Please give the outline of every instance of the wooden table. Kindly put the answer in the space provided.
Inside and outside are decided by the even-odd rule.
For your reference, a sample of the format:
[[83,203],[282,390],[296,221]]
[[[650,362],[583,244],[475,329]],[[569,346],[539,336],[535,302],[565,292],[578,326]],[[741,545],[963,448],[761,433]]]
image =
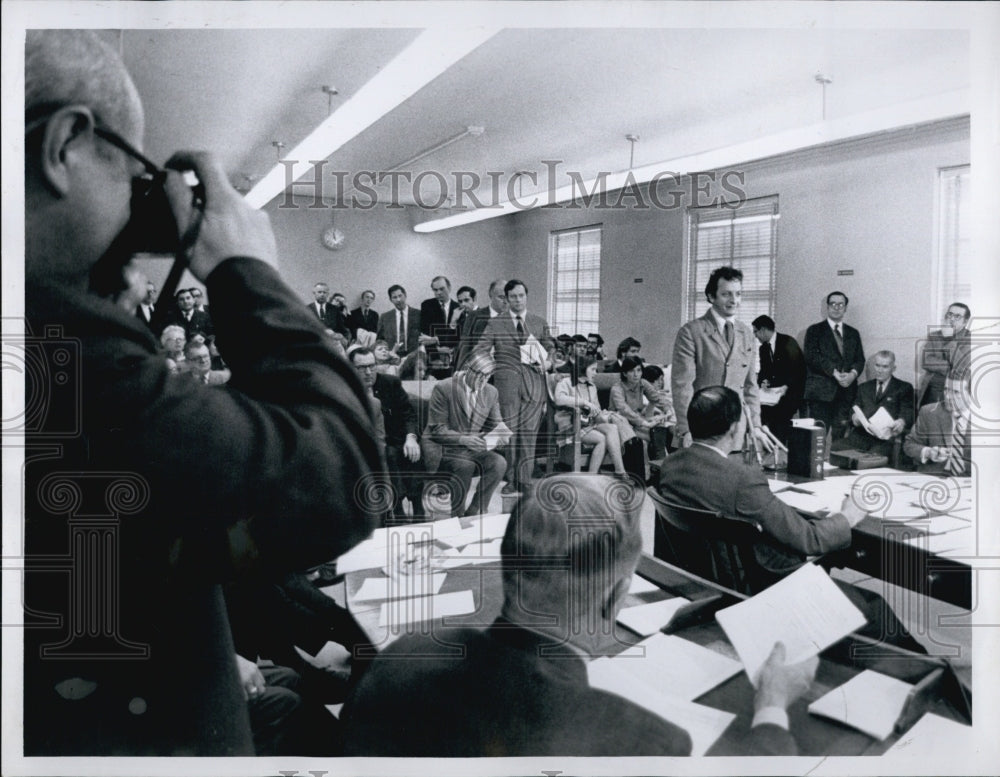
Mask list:
[[[815,681],[807,694],[789,709],[791,728],[803,755],[878,755],[899,738],[895,734],[881,743],[856,730],[807,713],[806,706],[867,667],[913,684],[942,668],[941,678],[932,683],[920,708],[961,722],[971,721],[971,701],[967,690],[944,660],[912,654],[897,648],[883,646],[853,634],[823,652]],[[362,570],[345,575],[349,609],[374,644],[374,654],[395,638],[407,633],[435,634],[444,644],[451,641],[449,634],[458,628],[487,628],[500,613],[503,598],[500,563],[498,558],[490,563],[449,569],[440,593],[471,589],[475,603],[475,612],[393,630],[379,625],[379,604],[371,603],[358,604],[352,599],[367,577],[385,577],[381,569]],[[701,645],[728,641],[714,618],[715,611],[745,598],[645,554],[640,560],[636,574],[656,584],[660,590],[636,595],[629,594],[625,607],[677,596],[701,603],[702,607],[672,633]],[[735,719],[706,755],[746,755],[750,750],[750,724],[753,714],[753,689],[743,671],[693,701],[735,714]],[[642,640],[639,636],[619,625],[615,635],[619,650]],[[865,651],[874,646],[879,650]]]

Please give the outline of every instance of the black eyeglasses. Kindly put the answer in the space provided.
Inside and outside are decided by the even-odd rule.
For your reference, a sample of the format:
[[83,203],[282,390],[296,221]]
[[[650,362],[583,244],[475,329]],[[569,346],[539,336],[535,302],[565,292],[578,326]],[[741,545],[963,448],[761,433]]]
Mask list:
[[166,178],[166,172],[146,157],[115,132],[99,126],[94,126],[94,134],[119,149],[139,162],[144,167],[144,174],[133,177],[133,193],[139,196],[146,196],[157,184],[162,185]]

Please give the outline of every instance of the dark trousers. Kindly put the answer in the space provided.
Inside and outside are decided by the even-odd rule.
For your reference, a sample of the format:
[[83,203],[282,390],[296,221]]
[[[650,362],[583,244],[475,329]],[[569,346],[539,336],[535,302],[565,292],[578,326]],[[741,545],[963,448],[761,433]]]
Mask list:
[[[445,451],[438,472],[448,476],[448,485],[451,495],[451,511],[453,516],[474,515],[486,513],[490,499],[504,474],[507,464],[503,456],[493,451],[476,451],[460,448]],[[479,484],[467,511],[465,503],[472,477],[477,473],[480,477]]]
[[831,440],[837,440],[844,436],[850,423],[851,409],[855,394],[853,385],[845,388],[838,385],[836,394],[832,401],[809,400],[809,415],[815,419],[824,422],[831,433]]
[[508,483],[518,483],[523,479],[530,479],[530,469],[534,462],[536,440],[547,400],[547,392],[543,376],[534,369],[527,366],[498,365],[494,378],[494,384],[497,389],[501,415],[505,423],[514,433],[505,453],[507,464],[505,478]]
[[304,694],[301,678],[295,671],[283,666],[261,666],[259,669],[266,683],[263,693],[247,702],[257,756],[289,755],[318,756],[335,756],[340,754],[342,747],[339,730],[339,723],[320,703]]
[[423,460],[412,462],[404,455],[402,445],[387,444],[385,448],[387,469],[392,482],[394,493],[394,501],[393,510],[394,516],[398,521],[406,518],[402,505],[404,497],[410,500],[413,510],[413,519],[419,522],[424,516],[424,512],[422,500],[422,492],[425,479],[425,470]]

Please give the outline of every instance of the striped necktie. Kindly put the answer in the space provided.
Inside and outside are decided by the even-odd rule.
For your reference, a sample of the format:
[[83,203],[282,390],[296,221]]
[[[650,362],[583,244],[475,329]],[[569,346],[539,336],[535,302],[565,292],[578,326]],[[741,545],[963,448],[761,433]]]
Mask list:
[[966,470],[964,455],[966,437],[968,430],[968,419],[961,415],[953,418],[953,427],[949,443],[948,457],[943,468],[948,472],[957,476],[965,474]]

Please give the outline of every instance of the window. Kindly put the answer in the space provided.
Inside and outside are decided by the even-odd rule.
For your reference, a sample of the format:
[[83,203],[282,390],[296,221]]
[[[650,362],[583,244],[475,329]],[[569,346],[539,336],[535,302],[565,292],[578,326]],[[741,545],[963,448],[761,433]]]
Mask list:
[[601,239],[603,229],[599,225],[550,233],[549,258],[549,296],[548,319],[554,334],[586,334],[599,331]]
[[689,208],[687,212],[687,241],[685,306],[688,321],[702,315],[710,308],[704,290],[711,272],[718,267],[725,265],[733,266],[743,272],[742,297],[739,318],[748,323],[761,314],[774,315],[775,299],[775,272],[777,248],[778,197],[773,196],[749,200],[737,209],[717,206]]
[[939,169],[937,198],[938,208],[936,223],[937,231],[937,247],[934,265],[933,298],[933,322],[940,322],[945,311],[952,302],[959,301],[969,304],[971,293],[971,237],[970,165]]

